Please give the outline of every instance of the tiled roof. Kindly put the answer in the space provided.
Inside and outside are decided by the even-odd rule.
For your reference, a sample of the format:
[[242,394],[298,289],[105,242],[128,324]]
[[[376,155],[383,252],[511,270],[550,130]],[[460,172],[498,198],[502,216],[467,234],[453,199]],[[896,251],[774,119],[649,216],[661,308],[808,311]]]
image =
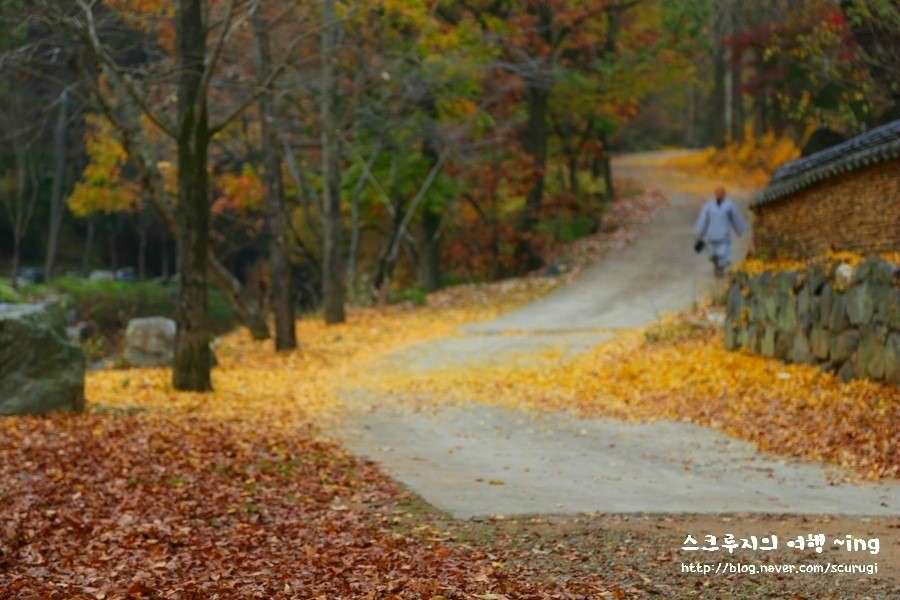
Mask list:
[[754,206],[764,204],[791,194],[825,179],[866,166],[889,160],[900,160],[900,120],[896,120],[809,156],[784,164],[776,171],[767,187],[753,201]]

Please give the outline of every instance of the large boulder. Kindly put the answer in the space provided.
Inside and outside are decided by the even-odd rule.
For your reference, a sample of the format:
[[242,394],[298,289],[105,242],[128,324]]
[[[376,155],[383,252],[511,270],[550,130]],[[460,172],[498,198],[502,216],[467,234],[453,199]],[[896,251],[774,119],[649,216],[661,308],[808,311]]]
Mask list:
[[125,339],[124,359],[130,366],[147,367],[162,367],[171,366],[174,356],[177,325],[174,320],[163,317],[132,318],[128,323],[126,330]]
[[68,342],[63,321],[59,315],[44,305],[0,305],[0,415],[36,414],[62,410],[82,411],[84,407],[84,390],[85,358],[81,348]]

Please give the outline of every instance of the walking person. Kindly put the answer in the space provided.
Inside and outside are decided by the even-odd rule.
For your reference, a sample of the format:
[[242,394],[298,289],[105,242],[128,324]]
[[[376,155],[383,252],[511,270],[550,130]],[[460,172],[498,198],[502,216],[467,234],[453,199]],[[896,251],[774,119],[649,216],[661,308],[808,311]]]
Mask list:
[[732,261],[731,250],[731,234],[732,230],[740,237],[747,231],[747,226],[736,205],[727,197],[724,187],[720,186],[715,189],[715,197],[706,202],[702,209],[695,225],[695,231],[698,236],[695,246],[695,251],[700,252],[706,247],[714,266],[715,276],[720,278],[724,276]]

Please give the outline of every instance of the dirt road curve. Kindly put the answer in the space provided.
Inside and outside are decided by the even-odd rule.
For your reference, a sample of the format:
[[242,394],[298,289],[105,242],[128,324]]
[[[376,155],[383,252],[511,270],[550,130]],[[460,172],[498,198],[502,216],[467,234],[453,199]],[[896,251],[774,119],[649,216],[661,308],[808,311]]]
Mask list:
[[[379,398],[360,390],[347,395],[358,410],[333,434],[351,450],[380,462],[389,473],[438,508],[460,517],[493,514],[604,512],[691,513],[705,514],[738,512],[867,515],[900,515],[900,485],[895,483],[831,485],[823,466],[758,453],[750,444],[692,424],[668,422],[635,425],[608,420],[585,420],[562,414],[543,416],[482,405],[454,407],[405,402],[403,398]],[[579,353],[613,334],[608,330],[646,325],[665,312],[686,308],[709,291],[712,268],[706,258],[692,253],[692,225],[704,197],[674,188],[666,172],[647,165],[644,155],[620,158],[615,164],[616,174],[658,184],[672,203],[644,228],[635,244],[608,254],[573,283],[528,306],[493,321],[467,327],[463,336],[429,343],[385,359],[384,369],[429,369],[469,362],[499,364],[526,350],[538,350],[545,346]],[[737,259],[744,255],[747,240],[736,245]],[[746,200],[739,197],[741,209],[746,210]]]

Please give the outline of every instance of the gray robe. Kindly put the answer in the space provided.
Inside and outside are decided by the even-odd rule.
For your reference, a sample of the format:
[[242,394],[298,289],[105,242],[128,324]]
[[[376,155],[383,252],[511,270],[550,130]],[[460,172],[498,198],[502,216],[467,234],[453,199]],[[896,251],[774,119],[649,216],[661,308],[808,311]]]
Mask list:
[[731,233],[732,229],[739,235],[743,235],[747,230],[747,225],[736,206],[730,199],[726,198],[720,203],[713,199],[707,201],[700,214],[695,225],[695,231],[699,237],[705,240],[712,260],[720,267],[726,267],[731,264]]

